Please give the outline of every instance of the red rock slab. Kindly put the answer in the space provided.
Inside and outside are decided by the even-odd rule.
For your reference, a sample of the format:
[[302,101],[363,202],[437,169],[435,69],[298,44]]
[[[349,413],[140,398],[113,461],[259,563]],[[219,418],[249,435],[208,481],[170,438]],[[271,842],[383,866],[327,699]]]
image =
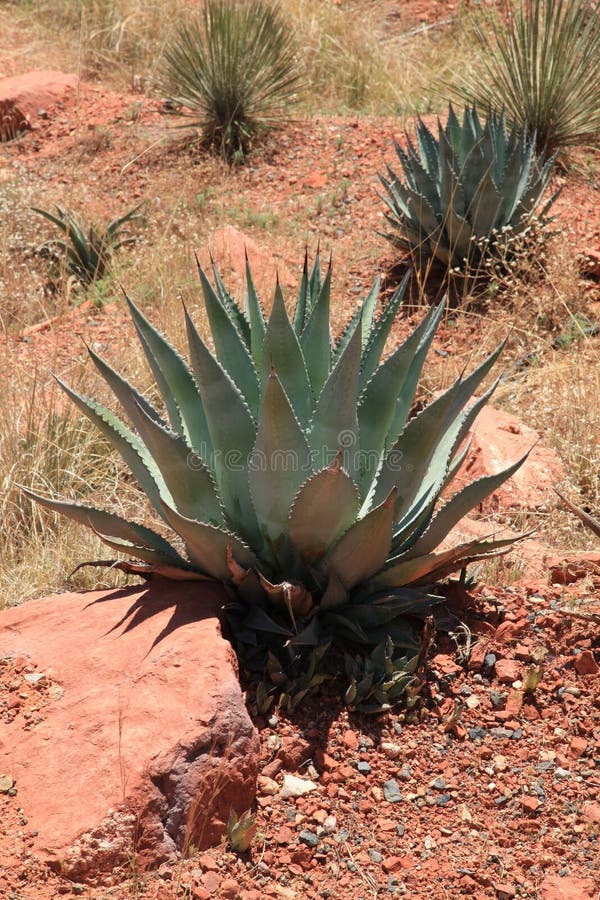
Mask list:
[[38,831],[33,850],[52,867],[73,880],[110,884],[118,878],[119,868],[135,859],[143,869],[174,859],[191,844],[201,849],[218,842],[232,806],[239,815],[251,806],[254,799],[259,758],[259,738],[247,714],[237,676],[236,658],[230,645],[221,635],[219,612],[225,598],[222,588],[211,583],[174,583],[156,581],[147,587],[52,596],[0,612],[0,655],[25,658],[53,683],[53,699],[40,710],[41,720],[31,728],[17,718],[0,732],[0,771],[14,778],[17,794],[13,801],[25,810],[31,829]]
[[[209,273],[210,256],[214,259],[218,269],[228,288],[238,301],[243,297],[246,281],[246,254],[249,262],[255,287],[265,310],[270,309],[277,279],[287,295],[292,288],[294,292],[301,273],[289,271],[285,262],[274,253],[268,250],[250,236],[231,225],[225,225],[215,230],[211,235],[208,243],[210,254],[204,248],[199,251],[199,259]],[[295,293],[289,296],[295,301]]]
[[556,875],[550,875],[545,878],[541,884],[540,889],[540,896],[541,900],[596,900],[598,887],[591,878],[563,877]]
[[561,556],[554,554],[547,558],[546,565],[550,574],[550,580],[552,584],[572,584],[590,575],[600,575],[600,552],[594,551],[580,551],[578,552],[571,552],[567,555]]
[[450,490],[454,491],[477,478],[497,473],[506,468],[530,450],[530,455],[518,471],[483,503],[483,512],[520,509],[535,510],[556,504],[555,485],[565,478],[565,472],[557,453],[539,442],[538,433],[511,414],[487,405],[479,414],[474,425],[472,442],[467,458],[452,484]]
[[0,134],[5,133],[9,136],[32,128],[36,120],[42,115],[47,115],[66,94],[76,88],[78,81],[78,76],[57,71],[35,70],[25,74],[0,79]]

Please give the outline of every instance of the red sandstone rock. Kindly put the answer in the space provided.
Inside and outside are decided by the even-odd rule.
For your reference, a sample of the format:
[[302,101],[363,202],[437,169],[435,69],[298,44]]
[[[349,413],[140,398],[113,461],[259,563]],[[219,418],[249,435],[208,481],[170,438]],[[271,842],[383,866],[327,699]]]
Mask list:
[[495,664],[494,669],[496,677],[502,684],[510,684],[519,679],[521,672],[521,665],[517,660],[507,659],[499,659]]
[[588,746],[588,742],[586,738],[577,736],[573,736],[570,741],[569,750],[572,757],[579,758],[585,754]]
[[68,92],[76,88],[78,80],[76,76],[58,71],[35,70],[23,75],[0,79],[0,134],[5,132],[9,135],[31,129],[36,120],[42,115],[47,115]]
[[63,690],[42,711],[44,720],[26,732],[19,724],[4,725],[0,738],[0,771],[10,773],[16,783],[19,804],[26,812],[31,830],[38,830],[33,851],[72,880],[110,882],[119,866],[137,856],[139,866],[146,867],[174,859],[190,842],[200,849],[219,841],[232,806],[241,815],[253,802],[259,755],[258,737],[247,714],[237,678],[236,660],[231,647],[221,636],[218,614],[224,598],[220,587],[206,583],[175,584],[156,582],[153,586],[50,597],[0,612],[3,655],[24,656]]
[[593,900],[597,895],[596,888],[591,878],[563,877],[556,875],[550,875],[543,880],[540,886],[540,900]]
[[209,240],[210,255],[204,248],[200,251],[199,258],[205,267],[210,266],[210,256],[214,259],[221,276],[234,295],[241,299],[246,281],[246,253],[250,264],[254,283],[265,308],[269,310],[273,297],[273,293],[277,278],[284,289],[294,287],[297,283],[297,273],[292,274],[283,261],[277,259],[272,252],[266,252],[256,240],[231,225],[225,225],[214,231]]
[[583,816],[590,821],[600,824],[600,803],[590,801],[584,804],[582,811]]
[[575,657],[575,669],[579,675],[595,675],[600,672],[600,668],[591,650],[584,650]]
[[282,745],[277,754],[277,760],[281,761],[282,767],[289,772],[295,772],[312,757],[313,753],[312,745],[309,742],[297,735],[282,738]]
[[479,415],[474,426],[472,444],[466,460],[452,484],[453,491],[479,477],[497,473],[514,462],[530,450],[530,456],[519,470],[484,502],[482,513],[488,511],[524,509],[534,510],[556,504],[555,485],[565,478],[565,471],[557,454],[554,450],[540,444],[538,433],[509,413],[486,406]]
[[571,553],[567,556],[561,557],[554,554],[547,557],[546,566],[550,574],[550,580],[552,584],[571,584],[587,576],[600,573],[600,553],[595,551],[583,551],[576,553]]

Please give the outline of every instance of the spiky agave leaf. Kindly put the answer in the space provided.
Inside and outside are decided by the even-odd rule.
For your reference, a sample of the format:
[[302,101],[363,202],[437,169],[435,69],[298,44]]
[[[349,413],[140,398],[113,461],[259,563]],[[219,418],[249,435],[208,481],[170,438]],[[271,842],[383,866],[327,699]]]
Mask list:
[[[388,208],[386,219],[393,229],[384,236],[395,245],[409,251],[421,266],[432,261],[448,270],[477,271],[486,255],[493,254],[498,245],[510,257],[507,235],[513,240],[527,228],[549,185],[554,158],[535,158],[535,133],[518,133],[514,125],[508,132],[503,113],[489,112],[485,124],[481,123],[475,107],[466,106],[461,125],[451,105],[445,127],[438,120],[438,138],[434,136],[420,119],[416,125],[417,142],[416,147],[407,135],[407,150],[394,144],[402,169],[403,181],[388,165],[387,176],[378,176],[386,192],[382,196]],[[538,218],[543,221],[556,193],[546,204]]]
[[246,315],[218,277],[213,287],[204,271],[199,274],[216,352],[211,352],[185,311],[190,367],[128,298],[134,324],[166,409],[153,404],[91,349],[89,354],[129,420],[130,427],[110,410],[63,386],[82,412],[93,420],[121,454],[156,512],[177,536],[177,550],[160,533],[88,506],[36,497],[42,504],[89,526],[113,551],[143,560],[141,573],[170,572],[178,577],[211,577],[226,584],[230,601],[226,606],[233,637],[244,666],[260,669],[276,657],[291,704],[322,679],[321,673],[306,674],[326,643],[374,647],[389,638],[397,649],[414,650],[417,643],[406,616],[424,616],[439,599],[428,586],[471,561],[507,551],[515,538],[494,537],[447,548],[448,533],[466,513],[521,465],[523,458],[503,472],[476,481],[442,504],[441,493],[446,493],[465,456],[469,430],[495,385],[475,399],[475,394],[493,366],[501,347],[417,414],[410,417],[422,368],[444,308],[431,308],[412,334],[384,360],[384,347],[407,281],[377,317],[377,284],[336,342],[329,329],[331,265],[322,273],[318,255],[311,272],[306,260],[295,313],[289,317],[279,285],[268,320],[264,317],[248,266]]

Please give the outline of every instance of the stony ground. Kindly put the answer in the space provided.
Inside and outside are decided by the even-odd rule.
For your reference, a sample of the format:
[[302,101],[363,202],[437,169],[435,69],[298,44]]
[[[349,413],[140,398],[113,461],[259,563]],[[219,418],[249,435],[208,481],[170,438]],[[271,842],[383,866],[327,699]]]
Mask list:
[[[372,717],[353,715],[341,708],[332,684],[291,719],[275,712],[266,720],[254,716],[261,733],[262,763],[256,811],[258,831],[250,850],[239,856],[223,845],[151,874],[124,872],[120,886],[102,889],[73,884],[47,871],[31,853],[32,827],[19,803],[18,785],[0,782],[0,897],[4,900],[43,900],[73,894],[96,900],[133,897],[155,900],[226,898],[364,898],[400,895],[415,898],[539,898],[543,900],[597,900],[600,827],[600,758],[599,577],[588,574],[584,580],[550,586],[546,578],[504,590],[480,589],[470,596],[457,587],[449,594],[448,607],[467,627],[456,631],[455,642],[440,634],[433,648],[427,682],[413,714],[398,712]],[[21,721],[24,729],[32,727],[60,687],[38,677],[25,659],[0,661],[0,713],[4,722]]]

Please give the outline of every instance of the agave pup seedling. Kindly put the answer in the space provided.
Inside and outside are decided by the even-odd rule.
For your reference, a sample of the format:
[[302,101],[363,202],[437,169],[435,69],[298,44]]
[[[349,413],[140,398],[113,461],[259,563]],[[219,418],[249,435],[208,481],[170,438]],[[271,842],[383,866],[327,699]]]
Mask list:
[[415,651],[419,646],[406,616],[426,614],[436,600],[428,586],[472,561],[506,552],[515,538],[474,540],[439,548],[457,522],[517,469],[522,459],[503,472],[476,480],[442,504],[441,499],[465,458],[467,433],[495,386],[473,399],[500,353],[500,347],[470,374],[462,377],[416,415],[411,414],[421,372],[444,307],[430,308],[416,329],[385,358],[384,349],[406,286],[406,280],[377,317],[378,280],[336,341],[330,331],[331,265],[323,277],[318,256],[311,273],[306,261],[294,313],[290,317],[278,284],[268,318],[263,313],[249,267],[243,308],[230,296],[213,266],[214,286],[201,268],[199,274],[215,352],[211,352],[186,311],[189,365],[129,298],[131,316],[165,407],[159,409],[90,348],[90,356],[131,422],[129,426],[108,409],[60,382],[68,395],[120,452],[164,527],[175,535],[172,543],[156,530],[89,506],[32,495],[40,503],[94,529],[108,547],[141,562],[118,562],[127,571],[185,579],[214,578],[225,585],[229,600],[226,610],[233,640],[245,667],[263,672],[272,687],[289,692],[298,676],[303,695],[323,680],[319,668],[329,645],[369,653],[384,641],[388,669],[395,649]]

